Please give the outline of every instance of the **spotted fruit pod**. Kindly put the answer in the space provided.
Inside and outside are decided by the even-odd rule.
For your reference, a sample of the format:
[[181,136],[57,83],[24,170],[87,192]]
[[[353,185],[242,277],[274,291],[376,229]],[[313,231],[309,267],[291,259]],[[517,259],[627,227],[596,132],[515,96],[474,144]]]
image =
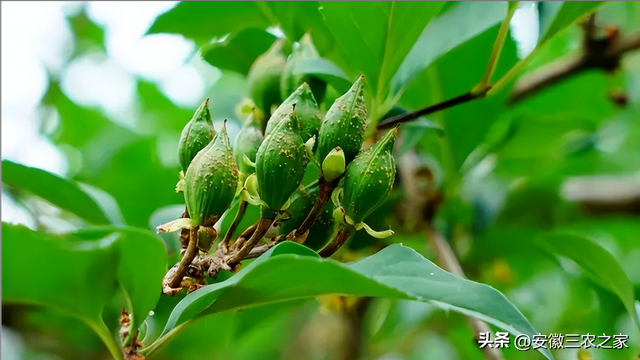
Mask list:
[[184,191],[185,202],[193,225],[212,226],[229,207],[235,195],[238,183],[239,171],[233,156],[225,125],[223,125],[221,132],[215,137],[213,141],[197,154],[188,168],[185,176]]
[[347,93],[337,99],[328,111],[322,122],[319,132],[317,146],[317,158],[319,163],[322,163],[329,153],[337,147],[340,147],[344,153],[345,161],[347,165],[356,157],[362,145],[367,112],[364,100],[364,76],[360,76]]
[[256,172],[259,196],[263,204],[261,213],[264,218],[274,218],[276,213],[281,209],[300,184],[303,178],[308,159],[304,143],[299,133],[299,125],[295,111],[292,111],[286,120],[281,122],[277,128],[267,135],[258,150],[256,157]]
[[303,140],[306,141],[318,133],[321,123],[321,114],[316,101],[308,84],[304,83],[291,93],[273,113],[267,123],[265,134],[267,136],[275,130],[284,121],[288,120],[290,113],[295,109],[299,123],[299,133]]
[[266,114],[270,114],[272,105],[281,103],[280,90],[280,79],[283,71],[286,65],[286,58],[283,52],[286,39],[279,39],[273,44],[269,50],[257,58],[252,65],[247,76],[247,81],[251,97],[257,108]]
[[353,225],[359,224],[386,200],[393,186],[396,173],[395,161],[392,154],[393,147],[397,136],[398,130],[394,128],[375,144],[371,147],[361,152],[348,166],[344,179],[344,189],[342,202],[347,221]]
[[244,123],[236,138],[233,151],[235,158],[235,160],[241,173],[242,174],[246,175],[254,172],[254,168],[246,160],[255,164],[257,151],[264,138],[264,136],[261,130],[261,125],[256,117],[255,112],[251,112]]
[[178,159],[183,171],[186,172],[189,165],[198,152],[210,143],[216,134],[212,122],[210,112],[208,107],[209,99],[207,98],[198,108],[189,122],[185,126],[182,131],[179,141],[178,148]]

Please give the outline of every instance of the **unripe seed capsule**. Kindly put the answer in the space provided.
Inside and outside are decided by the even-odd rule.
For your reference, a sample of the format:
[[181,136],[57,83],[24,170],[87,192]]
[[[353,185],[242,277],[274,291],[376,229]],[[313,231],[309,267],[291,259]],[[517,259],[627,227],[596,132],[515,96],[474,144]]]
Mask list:
[[261,131],[260,124],[256,119],[253,111],[247,118],[236,138],[233,151],[237,165],[238,165],[240,172],[246,175],[254,172],[254,168],[252,167],[243,160],[245,155],[251,162],[255,162],[257,150],[264,139],[264,136]]
[[197,154],[186,172],[184,194],[188,212],[195,225],[212,226],[227,209],[235,195],[238,182],[238,168],[233,156],[225,125],[213,141]]
[[328,111],[321,125],[318,136],[317,155],[318,162],[322,163],[327,155],[336,147],[340,147],[344,152],[346,164],[350,163],[358,153],[362,145],[367,112],[364,100],[364,76],[360,76],[347,93],[337,99]]
[[210,113],[208,107],[208,97],[198,108],[190,121],[185,126],[182,131],[178,147],[178,159],[183,171],[186,172],[190,163],[197,153],[210,143],[216,134],[214,130]]
[[395,128],[390,131],[379,141],[371,147],[361,152],[347,168],[344,183],[343,205],[347,216],[355,223],[360,223],[378,207],[386,198],[392,189],[396,173],[395,161],[392,154],[393,147],[399,130]]
[[278,39],[271,47],[268,51],[257,58],[252,65],[247,76],[247,82],[251,96],[257,108],[266,114],[270,114],[271,106],[275,104],[279,104],[281,100],[280,95],[280,78],[286,64],[286,58],[283,52],[285,39]]
[[315,99],[308,84],[303,83],[274,111],[267,123],[265,134],[266,137],[277,128],[282,122],[287,120],[294,107],[300,126],[300,135],[305,142],[313,136],[317,134],[321,124],[321,114]]
[[298,123],[295,112],[291,112],[286,120],[280,123],[278,127],[272,133],[268,134],[258,150],[256,157],[256,173],[260,198],[266,205],[262,209],[263,217],[274,217],[275,212],[279,211],[300,184],[303,178],[306,166],[308,161],[304,143],[299,134]]

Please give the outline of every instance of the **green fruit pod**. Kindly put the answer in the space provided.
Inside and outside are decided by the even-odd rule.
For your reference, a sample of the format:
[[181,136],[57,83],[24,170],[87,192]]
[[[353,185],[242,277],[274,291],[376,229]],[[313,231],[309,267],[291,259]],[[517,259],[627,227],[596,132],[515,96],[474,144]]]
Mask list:
[[[316,202],[319,192],[319,186],[316,184],[298,192],[292,199],[290,206],[287,210],[291,217],[280,225],[278,229],[278,234],[282,235],[286,235],[297,229],[304,221]],[[305,245],[315,250],[319,249],[323,245],[330,239],[333,233],[335,223],[333,215],[334,206],[332,202],[328,202],[309,230],[309,232],[304,242]]]
[[294,107],[299,122],[300,130],[300,135],[304,142],[313,136],[317,135],[321,124],[321,114],[316,101],[308,84],[304,83],[289,96],[285,100],[273,113],[267,123],[265,134],[267,136],[275,130],[282,122],[287,120]]
[[266,218],[273,218],[276,212],[280,210],[301,183],[308,160],[304,143],[299,133],[298,123],[295,111],[291,112],[287,120],[282,122],[271,134],[267,135],[258,150],[256,157],[256,174],[258,182],[258,192],[263,203],[262,216]]
[[306,60],[319,59],[320,57],[311,40],[309,33],[306,33],[300,40],[297,47],[294,47],[291,55],[288,59],[282,74],[280,86],[281,97],[285,100],[297,87],[306,82],[310,87],[315,98],[318,102],[322,102],[327,88],[327,83],[323,80],[317,77],[303,74],[294,74],[297,67]]
[[257,58],[252,65],[247,76],[247,81],[251,97],[257,108],[266,114],[270,114],[271,106],[281,103],[280,90],[280,79],[283,71],[286,65],[286,59],[283,50],[286,39],[278,39],[271,47],[268,51]]
[[319,132],[317,146],[317,158],[319,163],[322,163],[327,155],[336,147],[340,147],[344,153],[346,164],[349,164],[357,155],[362,145],[367,112],[364,100],[364,76],[361,75],[346,94],[337,99],[328,111],[321,125]]
[[360,223],[378,207],[382,204],[389,194],[393,186],[396,173],[395,161],[392,154],[393,147],[399,130],[395,128],[390,131],[379,141],[371,147],[361,152],[348,166],[344,180],[343,206],[345,210],[345,214],[356,224]]
[[216,136],[214,140],[196,155],[186,172],[184,188],[184,196],[188,212],[195,225],[212,226],[227,209],[230,205],[235,195],[238,182],[238,168],[233,156],[225,125],[223,125],[221,133]]
[[235,160],[241,173],[246,174],[254,173],[254,168],[245,162],[244,157],[248,158],[251,162],[255,162],[257,150],[264,139],[264,135],[262,133],[260,124],[257,120],[253,111],[247,118],[236,138],[233,151],[235,158]]
[[185,126],[182,131],[179,141],[178,148],[178,159],[183,171],[186,172],[190,163],[197,153],[210,143],[216,134],[214,130],[210,113],[208,106],[209,101],[208,97],[198,108],[190,121]]

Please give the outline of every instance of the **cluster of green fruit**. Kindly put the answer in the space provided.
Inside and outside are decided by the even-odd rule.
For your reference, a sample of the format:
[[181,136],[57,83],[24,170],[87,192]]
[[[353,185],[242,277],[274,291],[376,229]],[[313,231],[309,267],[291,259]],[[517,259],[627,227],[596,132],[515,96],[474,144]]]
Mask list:
[[[384,237],[393,234],[391,230],[376,232],[363,222],[386,198],[392,189],[396,171],[392,150],[397,136],[397,129],[392,129],[370,148],[362,149],[367,112],[364,100],[364,77],[360,76],[348,91],[334,102],[323,118],[310,85],[304,82],[273,110],[267,119],[263,111],[254,108],[245,121],[232,148],[225,125],[215,132],[206,99],[184,128],[180,138],[178,153],[183,175],[176,189],[184,194],[186,210],[182,218],[159,227],[161,231],[182,231],[184,252],[182,270],[187,267],[199,249],[203,255],[209,252],[218,235],[216,225],[237,196],[241,205],[260,206],[260,218],[232,244],[228,243],[235,227],[233,225],[220,244],[218,252],[222,254],[223,263],[231,267],[248,257],[250,253],[267,234],[273,234],[271,244],[284,240],[292,240],[304,243],[311,231],[326,244],[319,252],[322,256],[330,256],[355,232],[363,228],[373,236]],[[301,185],[305,172],[310,165],[319,168],[319,179],[306,186]],[[173,288],[181,282],[182,274],[178,271],[179,280],[173,281]],[[294,79],[294,83],[309,79]]]

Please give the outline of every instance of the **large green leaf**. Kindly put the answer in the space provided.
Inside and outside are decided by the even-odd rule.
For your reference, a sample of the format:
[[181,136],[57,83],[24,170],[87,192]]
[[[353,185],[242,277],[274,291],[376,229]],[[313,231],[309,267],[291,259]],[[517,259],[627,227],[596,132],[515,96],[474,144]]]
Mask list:
[[[399,245],[392,245],[372,256],[351,264],[345,264],[329,259],[321,259],[312,251],[297,244],[286,242],[271,250],[238,274],[223,282],[207,286],[185,297],[175,308],[169,319],[160,342],[165,341],[178,331],[179,327],[187,321],[209,314],[235,309],[326,294],[341,294],[408,299],[434,303],[440,306],[479,318],[516,334],[524,333],[530,336],[537,333],[525,318],[504,295],[491,287],[458,277],[439,268],[410,248]],[[550,352],[546,349],[541,352],[548,358],[552,359]]]
[[149,34],[162,33],[173,33],[180,34],[199,43],[207,42],[216,37],[220,37],[247,28],[253,28],[264,29],[271,24],[256,2],[235,2],[231,1],[199,2],[191,2],[187,1],[178,3],[175,7],[162,14],[157,18],[148,31]]
[[253,28],[249,28],[232,35],[224,41],[211,44],[206,46],[201,49],[201,53],[204,60],[220,69],[231,70],[246,75],[256,58],[267,51],[276,39],[275,36],[263,30]]
[[538,44],[544,44],[558,33],[588,14],[604,3],[604,1],[565,1],[563,2],[551,2],[542,4],[545,11],[541,12],[540,27],[541,37]]
[[349,81],[345,73],[338,67],[328,60],[319,58],[320,59],[304,59],[297,62],[292,70],[293,75],[307,75],[319,78],[331,85],[340,93],[345,93],[351,85],[351,81]]
[[294,41],[298,41],[305,33],[309,32],[313,41],[314,45],[322,56],[334,48],[335,42],[331,32],[325,23],[319,11],[320,4],[316,1],[293,1],[289,2],[281,1],[269,1],[264,3],[277,19],[280,27],[288,39]]
[[[393,77],[391,84],[392,93],[399,93],[406,86],[423,70],[443,55],[455,48],[479,35],[500,22],[506,14],[506,6],[504,2],[481,2],[462,2],[452,5],[443,13],[426,26]],[[486,66],[486,62],[480,61],[475,54],[466,59],[469,62],[480,62]],[[474,79],[477,83],[480,79]]]
[[640,317],[636,310],[632,284],[619,263],[610,253],[597,243],[588,237],[575,233],[558,231],[553,233],[543,235],[537,238],[537,242],[544,248],[557,255],[569,258],[574,261],[592,278],[604,287],[617,295],[623,303],[639,330],[640,328]]
[[[478,83],[484,74],[499,27],[498,23],[444,54],[426,69],[421,72],[406,89],[401,99],[401,105],[409,109],[417,109],[446,100],[467,92]],[[441,156],[446,172],[453,173],[458,171],[470,153],[483,141],[492,124],[505,113],[505,99],[508,94],[505,90],[484,98],[462,104],[430,115],[428,119],[434,121],[444,128],[446,136],[440,140],[428,142],[422,148],[425,152],[432,153],[446,149]],[[495,71],[497,77],[509,70],[517,61],[515,43],[508,37]],[[477,61],[468,61],[471,54]]]
[[422,31],[432,18],[437,15],[444,2],[321,2],[321,11],[329,28],[332,32],[340,48],[355,70],[364,73],[371,88],[377,96],[378,100],[382,100],[392,77]]
[[[126,294],[133,319],[132,328],[138,328],[158,301],[161,290],[161,282],[166,266],[166,252],[161,240],[149,232],[128,228],[99,228],[75,234],[54,235],[33,231],[23,226],[2,223],[3,239],[2,243],[3,261],[2,271],[3,293],[3,303],[22,303],[46,306],[65,312],[84,321],[100,336],[115,357],[120,352],[102,319],[104,308],[115,292],[118,282]],[[85,241],[87,237],[95,240]]]
[[105,215],[98,202],[83,190],[79,184],[74,181],[63,178],[43,170],[26,166],[6,160],[2,160],[2,182],[17,189],[26,190],[40,197],[49,202],[53,205],[70,212],[87,221],[98,224],[105,224],[109,223],[107,215]]

